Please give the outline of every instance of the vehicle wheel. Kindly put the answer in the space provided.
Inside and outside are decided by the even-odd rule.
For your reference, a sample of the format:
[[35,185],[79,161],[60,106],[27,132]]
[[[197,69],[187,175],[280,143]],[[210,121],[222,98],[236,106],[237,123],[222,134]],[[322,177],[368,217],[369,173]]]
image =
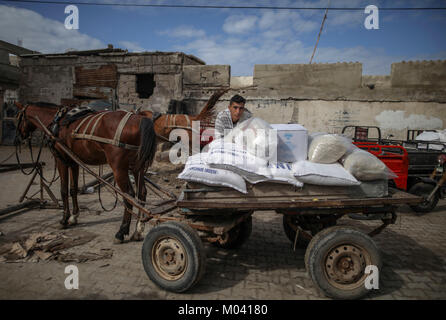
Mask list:
[[[285,233],[287,237],[291,242],[294,245],[296,234],[296,230],[298,226],[298,225],[294,223],[293,218],[288,216],[284,215],[283,216],[283,228]],[[303,235],[299,232],[298,237],[297,235],[296,247],[305,249],[308,245],[310,241],[310,240],[302,236]]]
[[380,271],[382,263],[378,248],[373,240],[368,235],[348,227],[336,226],[324,230],[317,234],[311,241],[307,249],[305,259],[307,270],[315,286],[327,296],[336,299],[357,299],[366,295],[370,291],[365,286],[365,281],[368,275],[365,272],[365,268],[369,265],[375,265]]
[[160,224],[149,231],[145,238],[142,249],[142,260],[144,269],[148,276],[157,286],[168,291],[175,292],[183,292],[189,289],[197,283],[204,273],[206,258],[202,242],[197,233],[193,228],[184,223],[174,221],[171,221]]
[[[430,201],[424,200],[421,204],[409,206],[416,212],[419,213],[427,213],[432,211],[436,206],[439,200],[439,196],[436,192]],[[428,183],[419,182],[414,185],[410,188],[409,193],[422,197],[426,199],[435,187],[434,185],[426,184]]]
[[234,249],[238,248],[244,244],[249,238],[252,232],[252,215],[248,218],[227,232],[222,237],[219,241],[213,243],[216,247],[227,249]]

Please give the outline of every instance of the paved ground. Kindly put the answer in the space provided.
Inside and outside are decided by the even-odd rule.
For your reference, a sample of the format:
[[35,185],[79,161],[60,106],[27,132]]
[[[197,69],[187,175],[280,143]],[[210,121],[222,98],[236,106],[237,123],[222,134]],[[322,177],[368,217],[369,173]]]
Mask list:
[[[97,194],[80,196],[80,203],[83,208],[80,218],[80,223],[74,230],[93,233],[97,237],[88,243],[67,250],[74,253],[92,252],[97,253],[104,249],[110,249],[114,252],[111,258],[81,263],[41,262],[0,263],[0,299],[211,299],[325,299],[315,288],[304,270],[304,250],[292,251],[290,243],[283,232],[281,216],[271,212],[256,212],[253,217],[253,233],[243,248],[233,251],[219,249],[206,244],[207,268],[202,280],[189,292],[182,294],[173,294],[157,288],[146,276],[141,261],[141,242],[130,242],[120,245],[112,244],[113,236],[119,228],[122,212],[121,206],[109,213],[100,211]],[[384,262],[381,277],[380,289],[371,293],[368,299],[446,299],[446,201],[442,200],[434,212],[418,217],[406,206],[401,207],[397,223],[387,228],[375,238],[381,250]],[[0,217],[0,245],[38,231],[57,231],[61,214],[60,210],[46,209],[29,211]],[[30,178],[16,171],[11,173],[0,173],[0,208],[16,203]],[[79,270],[79,290],[65,290],[65,266],[75,264]],[[171,186],[175,192],[182,182],[173,179],[175,172],[170,172],[161,177],[157,177],[157,181]],[[372,222],[361,222],[343,219],[341,224],[352,224],[363,230],[371,230],[378,223]],[[46,176],[51,176],[52,170],[51,158],[45,150],[42,159],[48,163],[45,170]],[[11,153],[12,148],[0,147],[0,162]],[[105,195],[105,205],[112,206],[110,195]],[[52,188],[58,194],[57,181]],[[31,190],[37,190],[37,185],[33,185]]]

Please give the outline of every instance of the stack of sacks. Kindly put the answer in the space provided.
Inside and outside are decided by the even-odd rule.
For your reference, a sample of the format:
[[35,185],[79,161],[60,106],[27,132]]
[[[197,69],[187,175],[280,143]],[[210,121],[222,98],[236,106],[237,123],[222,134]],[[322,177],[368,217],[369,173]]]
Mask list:
[[277,138],[271,133],[269,124],[259,118],[251,118],[237,126],[232,132],[223,139],[216,140],[209,144],[209,151],[189,157],[184,170],[179,176],[180,179],[198,182],[214,186],[224,186],[233,188],[246,194],[246,185],[245,180],[252,184],[271,181],[291,184],[298,187],[302,187],[304,183],[331,186],[351,186],[360,185],[362,181],[372,181],[389,179],[396,176],[380,160],[371,154],[358,148],[352,144],[351,140],[340,135],[321,133],[314,134],[309,137],[308,150],[308,160],[298,161],[293,163],[277,162]]
[[263,158],[257,157],[244,150],[242,147],[232,143],[225,142],[220,139],[211,143],[208,152],[197,154],[188,158],[183,172],[177,177],[182,180],[197,182],[213,186],[221,186],[230,187],[243,193],[246,193],[246,187],[245,180],[253,184],[261,182],[274,182],[291,184],[297,187],[302,187],[303,183],[299,181],[294,177],[292,164],[278,162],[270,163]]
[[231,143],[230,143],[217,140],[211,143],[211,144],[206,162],[210,167],[229,170],[242,176],[247,181],[252,184],[269,181],[283,183],[288,183],[301,188],[304,185],[294,177],[291,164],[279,162],[268,162],[266,159],[258,157],[244,150],[241,146]]
[[337,135],[321,133],[317,133],[309,136],[308,160],[300,161],[293,163],[293,171],[296,178],[300,181],[310,184],[332,186],[351,186],[361,184],[344,167],[337,162],[347,151],[349,142],[343,137]]
[[334,134],[318,133],[310,135],[309,140],[308,161],[301,161],[293,164],[293,168],[296,178],[305,183],[324,185],[337,185],[342,186],[355,185],[359,185],[361,181],[369,181],[384,180],[396,177],[394,173],[388,169],[384,163],[372,154],[357,147],[346,137]]

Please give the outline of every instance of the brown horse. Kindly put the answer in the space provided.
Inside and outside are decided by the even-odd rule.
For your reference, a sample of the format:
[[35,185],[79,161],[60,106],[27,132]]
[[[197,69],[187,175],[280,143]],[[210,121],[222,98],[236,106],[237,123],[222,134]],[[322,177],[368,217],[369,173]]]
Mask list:
[[[200,130],[199,134],[202,134],[203,128],[213,126],[213,122],[215,117],[215,111],[214,106],[220,97],[230,89],[224,89],[215,92],[210,98],[203,109],[202,109],[198,115],[174,114],[163,114],[154,120],[154,124],[155,132],[160,139],[164,141],[169,141],[170,132],[175,129],[184,129],[187,131],[189,138],[189,147],[192,147],[192,121],[200,121]],[[151,111],[141,111],[137,113],[153,120],[154,113]]]
[[[130,169],[133,173],[137,187],[138,200],[145,201],[147,193],[144,182],[144,173],[152,163],[156,149],[156,137],[152,121],[145,117],[133,114],[129,115],[123,111],[105,111],[95,113],[97,121],[85,121],[79,119],[66,126],[60,126],[58,137],[59,141],[63,143],[87,165],[102,165],[108,163],[113,171],[115,181],[120,189],[131,196],[135,196],[128,174]],[[63,228],[76,224],[79,213],[79,207],[77,201],[79,166],[56,145],[50,150],[53,152],[61,181],[61,195],[63,203],[63,217],[60,222]],[[50,104],[29,104],[25,106],[15,103],[19,109],[17,130],[22,139],[29,138],[31,133],[40,126],[36,117],[47,127],[53,125],[56,114],[60,114],[62,108],[56,108]],[[122,223],[119,230],[115,236],[115,242],[123,243],[125,235],[129,234],[132,212],[132,205],[124,199],[125,208]],[[95,138],[112,140],[122,119],[128,116],[119,139],[120,144],[114,145],[103,140],[80,139],[73,137],[73,131],[84,132],[89,131]],[[130,240],[141,240],[144,225],[138,220],[135,232]],[[70,193],[73,203],[73,209],[70,216],[68,189],[69,174],[70,176]]]

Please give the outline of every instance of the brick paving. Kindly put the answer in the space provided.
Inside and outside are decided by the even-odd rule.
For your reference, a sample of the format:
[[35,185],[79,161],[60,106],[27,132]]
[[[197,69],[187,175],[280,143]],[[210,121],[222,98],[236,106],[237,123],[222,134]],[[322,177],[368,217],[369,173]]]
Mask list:
[[[119,227],[122,215],[122,206],[111,212],[100,212],[96,194],[81,195],[79,201],[82,209],[78,230],[94,233],[97,237],[88,243],[67,250],[74,253],[89,252],[98,252],[102,249],[113,249],[113,258],[82,263],[38,262],[0,263],[0,299],[173,299],[177,300],[228,299],[314,300],[327,298],[317,292],[304,267],[304,251],[299,249],[294,252],[282,229],[282,216],[271,212],[256,212],[253,217],[253,233],[244,246],[236,250],[225,250],[206,244],[207,265],[205,274],[200,282],[186,293],[176,294],[160,289],[148,279],[144,271],[141,260],[142,242],[130,242],[119,245],[112,244],[113,237]],[[423,216],[417,216],[406,206],[400,207],[398,221],[374,238],[380,248],[384,263],[380,276],[380,289],[372,291],[365,299],[446,299],[446,200],[441,200],[435,211]],[[46,209],[29,211],[0,217],[0,245],[17,237],[25,236],[31,232],[56,230],[62,213],[58,210]],[[29,178],[18,172],[0,174],[0,208],[17,201]],[[65,266],[75,264],[79,269],[79,290],[65,290]],[[371,231],[379,223],[371,221],[356,221],[342,218],[339,223],[353,226],[365,231]],[[0,161],[13,149],[0,147]],[[105,194],[105,205],[110,206],[113,199]],[[49,177],[53,167],[48,164],[45,171]],[[49,155],[44,152],[44,161],[51,162]],[[177,181],[168,181],[174,186]],[[56,182],[54,189],[58,196]],[[150,229],[147,224],[145,232]]]

